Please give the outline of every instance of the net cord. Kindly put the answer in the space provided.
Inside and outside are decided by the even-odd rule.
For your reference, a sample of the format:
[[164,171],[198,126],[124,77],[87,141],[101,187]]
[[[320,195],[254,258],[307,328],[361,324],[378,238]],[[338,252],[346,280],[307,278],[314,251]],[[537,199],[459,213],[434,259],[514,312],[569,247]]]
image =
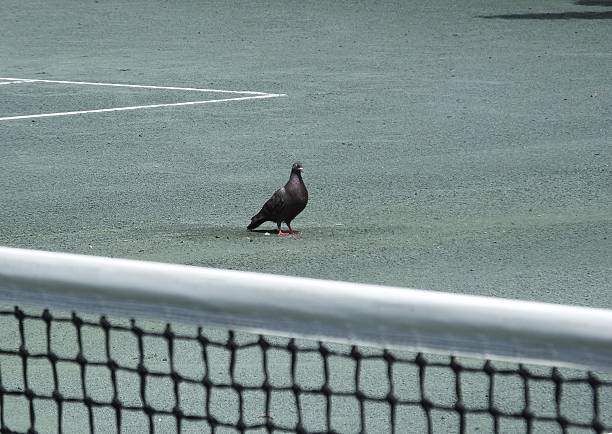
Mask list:
[[86,313],[122,316],[218,326],[258,333],[394,349],[401,349],[529,363],[582,368],[612,372],[612,310],[400,288],[150,262],[0,247],[0,301]]

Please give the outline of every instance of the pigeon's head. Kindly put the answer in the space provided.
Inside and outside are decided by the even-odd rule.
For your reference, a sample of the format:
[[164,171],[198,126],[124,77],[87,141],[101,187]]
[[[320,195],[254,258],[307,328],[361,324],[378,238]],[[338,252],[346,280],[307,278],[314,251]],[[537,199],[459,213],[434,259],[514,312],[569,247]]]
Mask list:
[[303,171],[304,170],[302,164],[299,162],[294,162],[292,166],[292,173],[301,174]]

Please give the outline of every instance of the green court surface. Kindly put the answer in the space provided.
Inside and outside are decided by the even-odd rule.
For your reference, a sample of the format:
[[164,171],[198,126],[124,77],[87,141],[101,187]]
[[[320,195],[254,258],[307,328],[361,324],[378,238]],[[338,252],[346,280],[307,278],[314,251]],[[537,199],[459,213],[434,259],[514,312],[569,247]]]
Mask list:
[[[608,1],[520,1],[292,2],[117,1],[4,0],[0,8],[0,158],[0,245],[422,288],[426,289],[612,308],[612,4]],[[311,202],[293,224],[302,234],[286,238],[246,231],[246,225],[273,191],[285,182],[294,160],[302,161]],[[249,96],[178,90],[15,81],[8,78],[259,92],[285,96],[85,114],[1,120],[8,117],[165,104]]]

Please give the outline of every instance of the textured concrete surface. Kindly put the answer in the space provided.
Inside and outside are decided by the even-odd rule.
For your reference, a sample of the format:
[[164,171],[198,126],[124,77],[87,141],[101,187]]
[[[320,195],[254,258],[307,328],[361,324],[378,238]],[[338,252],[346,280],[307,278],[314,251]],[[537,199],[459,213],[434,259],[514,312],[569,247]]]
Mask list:
[[[3,1],[0,7],[0,76],[249,90],[288,94],[286,98],[128,112],[0,122],[0,241],[2,245],[336,279],[612,308],[612,4],[608,1],[489,2],[480,0],[384,3],[356,2],[265,2],[135,1],[73,2],[66,0]],[[173,101],[177,95],[72,86],[0,84],[0,116]],[[293,160],[303,161],[311,204],[293,223],[303,234],[283,239],[245,231],[250,218],[287,177]]]
[[[188,2],[108,2],[71,4],[59,1],[3,4],[2,76],[203,87],[287,93],[287,98],[190,107],[1,122],[3,155],[0,179],[0,243],[6,245],[359,281],[610,307],[611,255],[611,97],[612,36],[609,7],[557,2],[467,2],[459,6],[442,2],[385,4],[353,3],[322,4],[277,3],[235,4]],[[130,104],[173,99],[163,91],[131,92],[78,86],[2,85],[2,115]],[[303,160],[312,202],[295,223],[304,235],[285,240],[245,232],[244,227],[270,193],[285,182],[293,159]]]

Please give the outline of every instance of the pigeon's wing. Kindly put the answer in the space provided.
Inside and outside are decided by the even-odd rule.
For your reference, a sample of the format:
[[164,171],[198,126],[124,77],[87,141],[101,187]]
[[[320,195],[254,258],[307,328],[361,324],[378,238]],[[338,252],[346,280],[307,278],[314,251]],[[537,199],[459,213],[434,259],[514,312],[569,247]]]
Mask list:
[[266,216],[269,220],[276,221],[282,215],[285,208],[287,204],[287,194],[284,186],[273,194],[263,206],[259,214]]
[[246,227],[251,231],[266,221],[279,222],[282,218],[287,202],[287,195],[284,187],[275,192],[270,199],[268,199],[259,212],[251,218],[251,223]]

